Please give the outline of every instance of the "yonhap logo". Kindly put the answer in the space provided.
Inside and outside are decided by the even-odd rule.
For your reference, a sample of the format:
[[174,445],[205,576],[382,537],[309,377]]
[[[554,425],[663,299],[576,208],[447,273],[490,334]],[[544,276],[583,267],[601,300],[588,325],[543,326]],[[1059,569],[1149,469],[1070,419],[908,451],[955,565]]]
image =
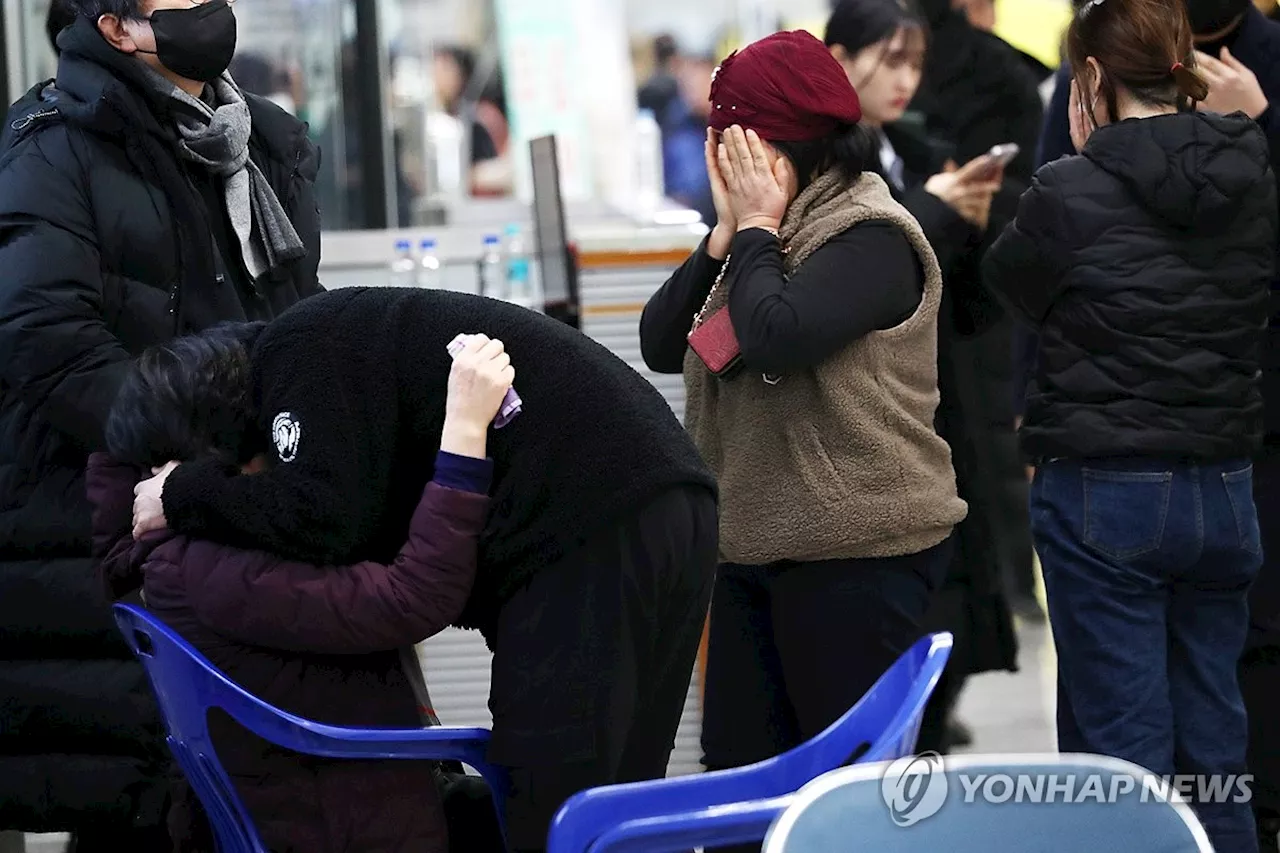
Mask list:
[[935,752],[927,752],[901,758],[893,762],[886,770],[881,783],[882,795],[894,823],[901,827],[908,827],[936,814],[943,806],[948,796],[948,783],[941,756]]
[[939,813],[951,798],[957,808],[977,804],[1000,807],[1019,804],[1061,804],[1065,805],[1170,803],[1201,804],[1247,803],[1252,799],[1252,775],[1198,775],[1156,776],[1134,765],[1100,756],[1008,756],[952,759],[944,766],[944,759],[935,751],[901,758],[888,764],[881,777],[881,794],[895,825],[907,828]]

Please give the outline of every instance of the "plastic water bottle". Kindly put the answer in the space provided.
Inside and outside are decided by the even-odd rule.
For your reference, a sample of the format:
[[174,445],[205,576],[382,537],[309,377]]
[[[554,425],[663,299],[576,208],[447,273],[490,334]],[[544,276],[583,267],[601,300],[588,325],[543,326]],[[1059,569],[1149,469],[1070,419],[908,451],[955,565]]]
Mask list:
[[417,260],[417,285],[422,288],[437,289],[441,288],[441,263],[436,251],[436,240],[428,238],[421,240],[419,247],[419,256]]
[[640,213],[650,215],[658,210],[662,202],[665,190],[663,176],[662,132],[652,110],[640,110],[637,115],[634,137],[636,160],[636,197]]
[[512,224],[507,226],[505,233],[506,238],[505,243],[507,299],[511,302],[533,310],[541,310],[540,302],[534,288],[530,262],[522,235],[518,225]]
[[505,298],[504,288],[506,277],[503,260],[500,249],[500,238],[496,235],[485,235],[484,240],[484,249],[478,265],[479,295],[499,299]]
[[395,244],[395,258],[391,264],[389,285],[399,287],[414,286],[416,282],[417,263],[413,255],[412,244],[410,240],[398,240]]

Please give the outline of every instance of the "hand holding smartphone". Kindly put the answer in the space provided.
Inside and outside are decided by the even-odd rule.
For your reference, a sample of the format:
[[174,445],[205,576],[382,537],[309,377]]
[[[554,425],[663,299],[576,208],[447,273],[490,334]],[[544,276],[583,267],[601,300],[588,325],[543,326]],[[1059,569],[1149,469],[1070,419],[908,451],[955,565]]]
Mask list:
[[925,190],[936,196],[949,206],[962,218],[984,231],[988,224],[992,199],[1000,187],[1000,178],[1004,166],[1018,155],[1019,147],[1015,144],[996,145],[986,153],[972,159],[959,169],[949,166],[947,170],[932,177],[925,185]]
[[1020,146],[1014,143],[996,144],[981,157],[987,163],[983,171],[984,175],[992,175],[996,174],[1016,158],[1020,152]]

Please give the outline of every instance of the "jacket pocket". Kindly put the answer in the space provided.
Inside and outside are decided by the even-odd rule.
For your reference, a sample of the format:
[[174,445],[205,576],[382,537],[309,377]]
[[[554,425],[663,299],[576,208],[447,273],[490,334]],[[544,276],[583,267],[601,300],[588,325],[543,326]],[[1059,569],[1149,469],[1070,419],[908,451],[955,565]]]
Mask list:
[[1117,560],[1133,559],[1159,549],[1163,537],[1171,492],[1173,472],[1140,472],[1094,469],[1085,467],[1082,471],[1083,480],[1084,522],[1083,540],[1088,547]]
[[[789,446],[790,464],[794,464],[805,491],[823,505],[841,504],[848,500],[848,490],[833,461],[823,444],[816,428],[810,423],[799,421],[785,426]],[[779,464],[788,464],[788,460],[779,460]]]
[[1223,483],[1232,508],[1241,547],[1250,554],[1261,555],[1262,551],[1260,528],[1253,496],[1252,476],[1253,468],[1251,464],[1241,470],[1221,473]]

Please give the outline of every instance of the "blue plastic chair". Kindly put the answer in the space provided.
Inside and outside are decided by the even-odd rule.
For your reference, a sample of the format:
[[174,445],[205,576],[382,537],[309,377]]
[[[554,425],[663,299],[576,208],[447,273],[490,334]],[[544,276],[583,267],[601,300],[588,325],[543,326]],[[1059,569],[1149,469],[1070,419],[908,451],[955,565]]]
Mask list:
[[746,767],[667,779],[608,786],[584,791],[567,800],[550,827],[547,853],[574,853],[631,850],[655,853],[762,840],[773,820],[785,810],[790,795],[821,774],[850,763],[889,760],[912,754],[926,704],[935,688],[951,652],[953,640],[948,632],[926,637],[905,653],[852,709],[818,736],[780,756]]
[[[1165,792],[1158,778],[1136,765],[1099,755],[1057,755],[1011,756],[992,755],[948,757],[925,768],[899,795],[895,797],[900,771],[886,780],[887,763],[844,768],[825,775],[801,790],[767,834],[763,853],[828,853],[833,850],[896,853],[943,850],[953,853],[988,853],[993,850],[1016,850],[1020,853],[1075,853],[1113,850],[1128,853],[1214,853],[1208,837],[1192,809],[1174,792]],[[1009,776],[1013,787],[1003,784],[974,784],[980,774]],[[1100,780],[1101,803],[1085,786],[1094,775]],[[1049,777],[1056,777],[1060,785],[1052,799]],[[899,823],[891,816],[890,800],[897,811]],[[1025,787],[1018,789],[1018,775],[1024,775]],[[960,782],[961,774],[969,775],[968,786]]]
[[206,810],[220,853],[268,853],[216,755],[206,721],[210,710],[219,707],[249,731],[274,744],[303,754],[340,759],[454,760],[476,769],[489,784],[501,822],[506,784],[505,774],[484,760],[490,733],[482,728],[359,729],[324,725],[292,715],[261,701],[229,680],[192,646],[147,611],[130,605],[115,605],[116,624],[148,673],[168,732],[167,741],[185,775]]

